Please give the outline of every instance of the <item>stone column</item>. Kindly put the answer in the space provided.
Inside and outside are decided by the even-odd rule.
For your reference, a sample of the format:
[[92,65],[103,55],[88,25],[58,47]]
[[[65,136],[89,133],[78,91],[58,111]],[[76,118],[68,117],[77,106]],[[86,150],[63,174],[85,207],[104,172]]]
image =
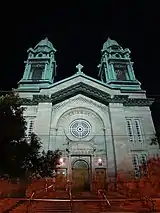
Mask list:
[[28,80],[29,79],[29,75],[31,71],[31,64],[29,63],[27,63],[25,67],[25,71],[23,76],[23,80]]
[[47,74],[48,70],[48,63],[45,63],[45,66],[42,79],[44,80],[48,80],[48,72]]

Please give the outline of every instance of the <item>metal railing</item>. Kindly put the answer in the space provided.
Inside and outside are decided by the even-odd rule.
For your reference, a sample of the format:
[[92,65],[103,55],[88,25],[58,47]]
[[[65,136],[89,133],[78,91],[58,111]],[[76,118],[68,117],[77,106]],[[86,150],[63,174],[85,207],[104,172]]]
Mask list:
[[[111,208],[111,204],[107,197],[105,193],[107,191],[103,189],[98,189],[98,194],[100,197],[100,199],[99,200],[95,199],[73,199],[72,192],[71,182],[69,180],[66,184],[66,191],[68,191],[68,193],[69,199],[47,199],[47,201],[54,202],[60,201],[63,202],[69,202],[70,204],[70,209],[71,213],[73,212],[74,203],[77,202],[99,202],[100,204],[100,212],[102,212],[102,205],[106,205],[108,212]],[[26,213],[30,213],[29,212],[31,208],[32,201],[46,201],[46,199],[35,199],[34,196],[38,193],[45,190],[47,192],[49,191],[47,190],[53,187],[53,191],[55,191],[55,181],[52,182],[54,183],[48,186],[48,183],[46,178],[45,187],[37,191],[33,191],[29,199],[28,198],[28,203]],[[139,199],[136,199],[140,201],[142,205],[146,205],[150,212],[155,212],[155,204],[153,199],[147,196],[140,192],[139,193]],[[128,190],[127,192],[128,198],[124,199],[125,200],[124,203],[126,200],[131,200],[133,199],[129,198],[129,194],[131,195],[132,194],[132,190]],[[128,193],[129,191],[130,193]]]
[[55,179],[53,179],[53,185],[52,183],[49,187],[48,185],[47,178],[45,180],[45,190],[47,193],[48,189],[53,188],[53,191],[55,191]]
[[[47,199],[34,199],[35,193],[36,195],[37,193],[45,190],[47,192],[49,191],[47,190],[53,187],[53,191],[55,191],[55,180],[53,180],[53,184],[52,184],[48,186],[48,183],[46,178],[45,183],[45,189],[43,188],[35,192],[36,191],[33,191],[28,201],[28,203],[26,213],[30,213],[29,212],[31,208],[31,202],[34,200],[34,201],[37,200],[45,201]],[[73,202],[72,195],[72,191],[71,187],[70,182],[67,182],[66,187],[67,191],[68,189],[69,200],[60,200],[63,201],[70,202],[71,213],[73,212]],[[49,200],[53,202],[56,201],[60,201],[57,199],[48,199],[49,202]]]
[[35,193],[35,191],[33,191],[29,199],[27,207],[26,213],[29,213],[30,208],[31,204],[31,200],[32,200]]
[[108,210],[111,208],[111,204],[106,196],[104,192],[104,190],[100,189],[98,191],[98,195],[101,195],[99,196],[103,198],[101,203],[100,206],[100,213],[102,210],[102,202],[106,202],[105,203],[107,207],[107,211]]
[[[37,191],[34,190],[31,195],[28,201],[28,203],[26,213],[29,213],[31,206],[32,201],[36,199],[33,199],[36,193],[37,194],[39,192],[44,191],[44,188],[43,188],[41,189],[40,189]],[[46,180],[45,187],[45,191],[47,192],[49,188],[53,187],[53,192],[54,190],[54,183],[48,186],[48,184]]]

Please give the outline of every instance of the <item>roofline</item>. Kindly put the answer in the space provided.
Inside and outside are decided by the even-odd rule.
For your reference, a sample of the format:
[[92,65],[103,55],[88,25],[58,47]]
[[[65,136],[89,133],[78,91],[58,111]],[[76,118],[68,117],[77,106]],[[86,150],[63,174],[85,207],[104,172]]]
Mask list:
[[[106,83],[103,82],[97,79],[91,77],[87,75],[82,72],[83,73],[77,73],[67,78],[66,78],[54,83],[51,85],[45,88],[42,89],[51,89],[51,88],[56,86],[60,84],[68,81],[78,77],[83,77],[89,80],[99,84],[102,86],[105,86],[103,87],[113,90],[113,89],[116,90],[124,91],[122,92],[125,93],[125,89],[116,88],[106,84]],[[129,92],[127,91],[134,93],[146,93],[146,91],[144,90],[128,90],[127,88],[126,93]]]

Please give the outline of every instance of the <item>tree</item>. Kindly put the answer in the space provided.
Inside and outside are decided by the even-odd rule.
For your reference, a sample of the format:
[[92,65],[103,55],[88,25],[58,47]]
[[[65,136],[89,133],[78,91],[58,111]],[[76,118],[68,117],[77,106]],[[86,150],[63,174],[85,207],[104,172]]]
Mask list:
[[140,177],[135,179],[134,177],[129,180],[128,180],[123,176],[124,175],[119,173],[117,176],[117,187],[118,185],[117,191],[125,195],[126,196],[132,196],[132,197],[144,195],[153,197],[159,195],[160,195],[160,183],[159,179],[160,175],[160,169],[159,171],[160,165],[160,159],[157,155],[156,157],[154,156],[155,157],[150,157],[147,162],[143,165],[140,165],[140,170],[139,168],[140,176]]
[[24,137],[26,128],[26,123],[24,118],[23,117],[24,108],[21,107],[20,102],[18,95],[15,95],[13,91],[10,93],[0,97],[0,148],[0,172],[3,173],[10,173],[8,172],[12,170],[12,163],[10,162],[14,161],[15,157],[15,153],[16,149],[19,144],[21,145],[21,142]]
[[61,155],[61,152],[58,150],[53,151],[49,150],[47,152],[43,151],[42,154],[42,155],[39,159],[39,164],[37,172],[39,173],[41,177],[52,177],[53,175],[53,170],[56,169],[56,165],[59,163],[59,159]]
[[26,123],[23,114],[25,109],[21,105],[21,100],[18,95],[13,92],[0,97],[0,174],[1,176],[5,174],[9,175],[9,177],[13,178],[17,178],[32,177],[33,174],[38,173],[42,176],[51,176],[51,172],[56,165],[57,161],[60,156],[60,152],[57,150],[54,152],[49,150],[47,153],[43,152],[43,153],[40,152],[41,148],[41,141],[35,133],[31,134],[29,138],[25,138]]

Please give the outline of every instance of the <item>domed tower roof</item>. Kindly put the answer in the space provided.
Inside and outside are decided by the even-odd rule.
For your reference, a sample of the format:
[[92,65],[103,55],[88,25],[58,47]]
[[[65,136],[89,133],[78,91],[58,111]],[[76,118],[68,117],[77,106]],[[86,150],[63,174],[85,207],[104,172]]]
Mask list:
[[46,48],[49,50],[47,51],[51,51],[51,50],[55,52],[56,50],[53,46],[53,44],[47,39],[49,38],[46,38],[42,40],[35,46],[35,48],[33,49],[37,50],[35,49],[42,48],[40,49],[44,48],[46,52]]
[[108,48],[112,46],[116,46],[120,47],[120,46],[116,41],[109,38],[108,38],[106,42],[103,44],[103,48],[102,51],[104,51],[108,49]]

